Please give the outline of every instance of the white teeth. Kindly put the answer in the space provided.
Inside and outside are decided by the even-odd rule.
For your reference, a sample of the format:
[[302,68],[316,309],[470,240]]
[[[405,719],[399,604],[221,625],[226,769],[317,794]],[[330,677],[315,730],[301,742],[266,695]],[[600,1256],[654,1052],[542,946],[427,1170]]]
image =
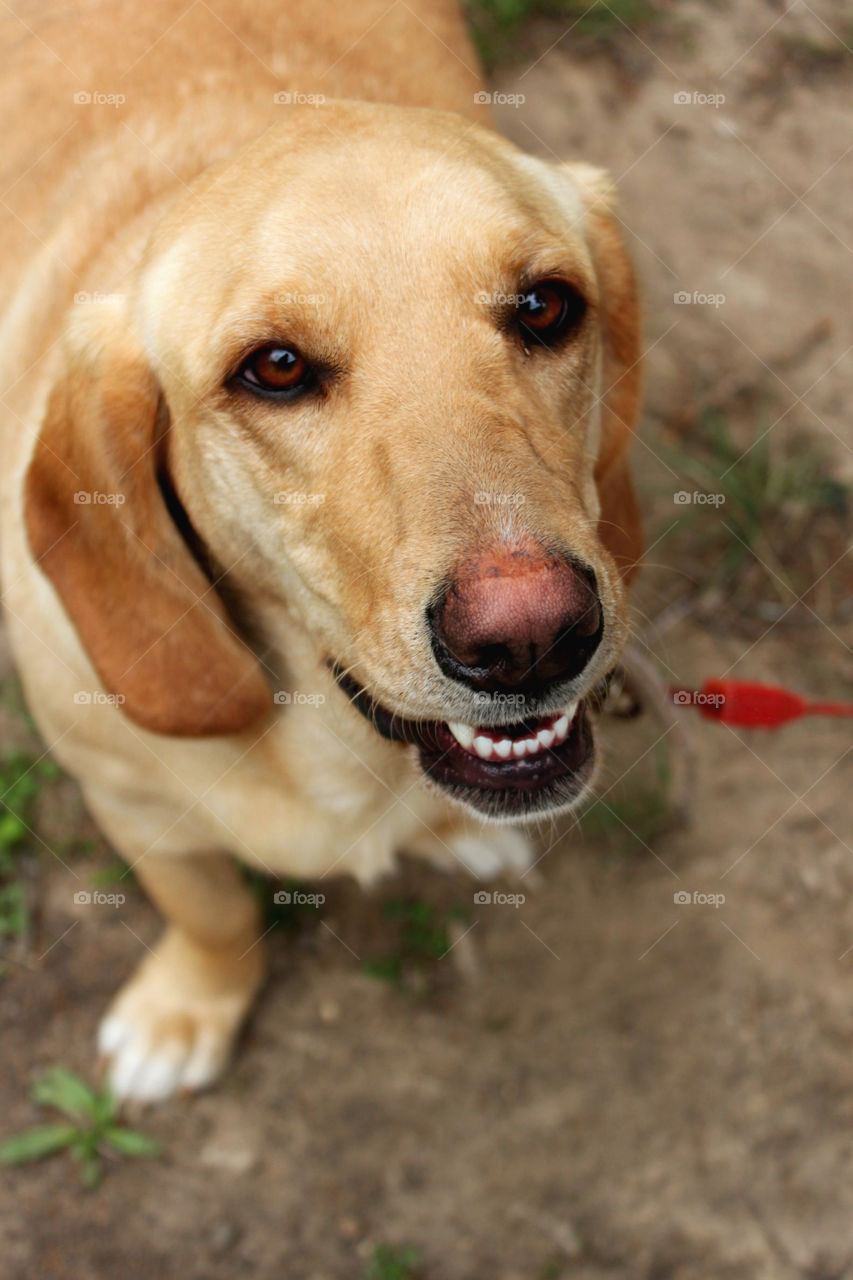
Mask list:
[[561,741],[565,739],[575,714],[578,703],[576,702],[570,705],[565,712],[552,726],[557,741]]
[[466,749],[470,750],[475,738],[476,731],[472,726],[459,722],[448,722],[448,728],[457,741]]
[[512,758],[520,760],[527,756],[550,750],[552,746],[561,744],[566,738],[579,705],[577,701],[569,705],[560,717],[548,727],[538,730],[533,737],[512,740],[508,737],[498,740],[470,725],[460,722],[448,722],[447,727],[458,743],[466,750],[484,760],[498,759],[505,760]]

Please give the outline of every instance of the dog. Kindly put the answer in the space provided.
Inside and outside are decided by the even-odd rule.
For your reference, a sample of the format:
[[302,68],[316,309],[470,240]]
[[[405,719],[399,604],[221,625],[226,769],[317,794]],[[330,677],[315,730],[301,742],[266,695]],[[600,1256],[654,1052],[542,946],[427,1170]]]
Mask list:
[[195,8],[185,22],[158,0],[137,24],[116,4],[90,28],[83,13],[46,16],[32,3],[1,21],[15,67],[4,79],[12,131],[2,174],[7,228],[2,253],[2,576],[7,625],[27,699],[47,746],[79,783],[91,813],[166,919],[166,932],[108,1009],[97,1034],[116,1096],[148,1102],[210,1085],[221,1073],[265,973],[259,903],[239,865],[304,880],[346,873],[370,884],[405,850],[484,878],[529,865],[532,846],[524,824],[572,808],[591,788],[596,765],[589,699],[617,662],[628,631],[626,588],[642,548],[627,453],[639,406],[638,293],[615,220],[610,180],[591,165],[549,163],[522,153],[492,130],[465,25],[450,0],[416,0],[387,12],[383,0],[351,6],[254,3]]

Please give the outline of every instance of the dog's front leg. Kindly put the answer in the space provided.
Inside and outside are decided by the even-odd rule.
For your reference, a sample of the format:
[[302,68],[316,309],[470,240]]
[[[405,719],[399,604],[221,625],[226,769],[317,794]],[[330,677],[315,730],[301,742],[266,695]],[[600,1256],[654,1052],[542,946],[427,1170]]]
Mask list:
[[121,990],[100,1025],[98,1041],[113,1092],[121,1098],[155,1102],[178,1091],[199,1089],[212,1083],[225,1067],[238,1031],[264,976],[259,903],[244,883],[234,862],[224,854],[217,854],[146,857],[134,867],[140,882],[168,921],[164,935]]

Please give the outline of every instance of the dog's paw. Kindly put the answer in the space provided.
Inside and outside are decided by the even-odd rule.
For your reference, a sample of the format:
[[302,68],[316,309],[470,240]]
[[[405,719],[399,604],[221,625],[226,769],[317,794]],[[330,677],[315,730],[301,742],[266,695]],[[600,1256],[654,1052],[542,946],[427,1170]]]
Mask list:
[[97,1041],[109,1086],[116,1097],[122,1101],[157,1102],[180,1092],[201,1090],[215,1082],[228,1064],[235,1039],[259,984],[255,966],[238,965],[220,980],[210,966],[176,966],[172,947],[162,949],[149,956],[134,977],[122,988],[100,1024]]
[[174,1001],[154,1002],[140,992],[127,990],[101,1022],[98,1034],[98,1049],[106,1064],[107,1079],[114,1095],[121,1100],[152,1102],[164,1100],[180,1091],[194,1091],[212,1084],[223,1071],[227,1063],[242,1011],[235,1018],[233,1010],[222,1007],[222,1002],[209,1002],[191,1009],[181,1007]]
[[529,836],[521,830],[506,826],[487,827],[475,833],[470,831],[454,833],[447,843],[463,866],[478,879],[489,880],[507,872],[519,874],[529,867],[533,858],[534,846]]

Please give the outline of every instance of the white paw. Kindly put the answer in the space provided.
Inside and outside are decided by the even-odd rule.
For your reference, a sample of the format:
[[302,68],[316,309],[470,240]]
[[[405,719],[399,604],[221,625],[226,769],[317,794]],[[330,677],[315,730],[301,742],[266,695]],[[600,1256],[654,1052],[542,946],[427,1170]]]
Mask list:
[[106,1061],[106,1074],[111,1090],[118,1099],[148,1102],[162,1101],[181,1091],[195,1091],[212,1084],[221,1074],[227,1064],[235,1033],[203,1016],[193,1016],[124,1007],[108,1014],[100,1024],[97,1041],[100,1054]]
[[233,1044],[258,984],[254,974],[236,962],[222,987],[209,974],[203,975],[169,962],[173,957],[166,951],[150,956],[130,982],[119,993],[99,1026],[97,1041],[110,1087],[118,1099],[145,1102],[162,1101],[181,1091],[195,1091],[209,1086],[221,1075],[230,1058]]
[[531,839],[525,832],[509,826],[488,827],[475,834],[470,832],[456,834],[447,842],[460,861],[472,875],[479,879],[492,879],[507,871],[521,873],[530,866],[534,851]]

